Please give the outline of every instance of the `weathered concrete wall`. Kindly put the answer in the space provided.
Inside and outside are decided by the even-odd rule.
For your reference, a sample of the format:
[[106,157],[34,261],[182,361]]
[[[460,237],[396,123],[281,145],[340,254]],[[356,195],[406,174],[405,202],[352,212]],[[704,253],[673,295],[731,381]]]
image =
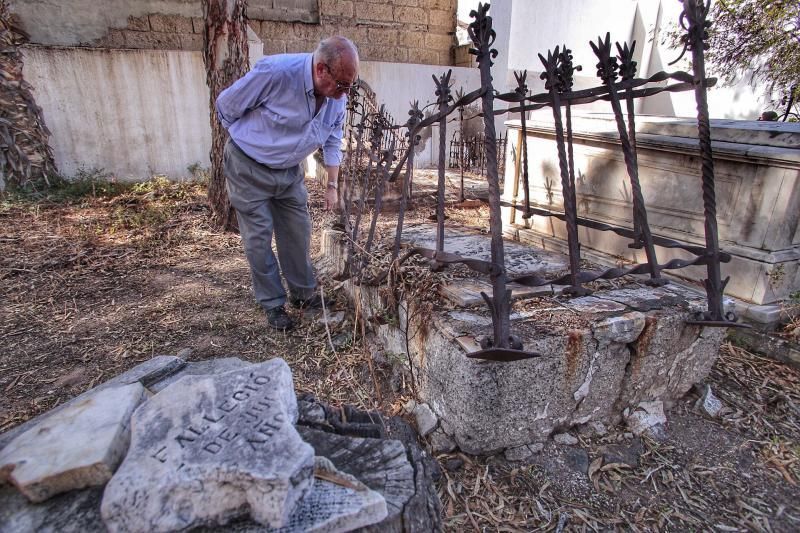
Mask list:
[[[248,4],[248,15],[251,27],[264,43],[266,54],[311,51],[322,38],[339,33],[350,38],[358,45],[362,60],[444,65],[452,65],[453,57],[456,0],[400,0],[393,2],[362,0],[251,0]],[[95,47],[176,50],[202,50],[203,26],[200,0],[108,0],[100,10],[92,0],[66,0],[56,3],[46,0],[11,0],[11,9],[35,44],[70,46],[79,45]]]
[[[722,248],[734,258],[722,267],[723,276],[732,276],[725,293],[759,305],[778,301],[800,287],[800,125],[790,123],[712,120],[718,231]],[[695,120],[637,117],[637,152],[639,176],[653,233],[693,244],[705,245],[703,204]],[[632,228],[632,209],[629,180],[612,116],[591,114],[576,116],[573,123],[576,188],[579,216]],[[528,166],[532,206],[564,211],[552,115],[535,113],[528,123]],[[566,238],[565,224],[537,215],[525,221],[507,208],[504,217],[507,234],[550,248],[562,249]],[[630,241],[609,232],[579,228],[583,254],[598,254],[590,258],[614,264],[620,257],[637,262],[646,262],[643,251],[626,247]],[[523,192],[516,160],[507,160],[504,200],[522,202]],[[671,272],[697,281],[706,278],[706,267],[691,267]],[[518,154],[520,125],[510,121],[509,154]],[[657,247],[660,263],[676,258],[690,258],[685,252]]]
[[[80,169],[102,168],[120,178],[142,179],[159,172],[175,178],[190,176],[187,166],[199,163],[205,168],[209,165],[210,136],[208,92],[201,52],[140,50],[107,50],[95,48],[71,48],[27,47],[24,51],[24,76],[34,86],[37,102],[42,108],[52,134],[50,142],[59,168],[65,175],[72,176]],[[423,104],[435,99],[431,74],[441,74],[447,67],[438,66],[391,64],[365,61],[362,65],[361,75],[379,95],[379,103],[385,103],[397,121],[405,121],[410,100],[418,100]],[[458,86],[475,87],[478,83],[478,69],[454,68],[453,78]],[[419,166],[428,165],[438,157],[430,143],[416,161]],[[421,79],[430,83],[417,83]]]
[[209,117],[209,97],[201,53],[196,52],[131,50],[61,49],[30,47],[24,50],[24,76],[34,86],[37,103],[42,107],[51,133],[51,143],[59,170],[66,175],[73,175],[81,168],[102,168],[121,179],[143,179],[159,172],[175,178],[189,176],[187,166],[198,163],[205,167],[209,165],[210,134]]

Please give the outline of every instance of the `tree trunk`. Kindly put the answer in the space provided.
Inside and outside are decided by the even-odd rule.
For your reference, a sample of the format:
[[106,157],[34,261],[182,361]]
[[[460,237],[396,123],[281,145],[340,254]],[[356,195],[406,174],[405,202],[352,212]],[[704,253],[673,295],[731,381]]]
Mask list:
[[19,47],[28,38],[25,33],[14,26],[9,13],[6,0],[0,0],[0,70],[3,74],[0,78],[0,192],[7,185],[22,187],[39,182],[46,186],[51,185],[48,178],[57,174],[52,151],[48,144],[50,133],[45,124],[41,108],[36,105],[32,92],[33,88],[23,78],[23,59]]
[[208,189],[208,198],[212,211],[214,223],[221,229],[228,231],[237,231],[237,223],[235,214],[228,197],[223,170],[223,150],[228,138],[227,132],[218,120],[215,109],[215,101],[220,93],[247,72],[249,52],[248,47],[246,14],[247,0],[202,0],[202,6],[205,23],[204,36],[204,59],[210,96],[210,119],[212,134],[212,145],[210,154],[211,166],[211,174]]

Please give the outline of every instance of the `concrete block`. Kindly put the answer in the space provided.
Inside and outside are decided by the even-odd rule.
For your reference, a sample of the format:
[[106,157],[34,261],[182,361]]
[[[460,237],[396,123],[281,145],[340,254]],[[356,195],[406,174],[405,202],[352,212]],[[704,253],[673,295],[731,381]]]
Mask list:
[[148,16],[143,16],[139,17],[133,16],[129,16],[127,22],[127,29],[134,31],[151,31],[150,22]]
[[424,40],[426,48],[440,51],[445,50],[449,51],[449,49],[455,45],[455,39],[452,35],[432,33],[427,33]]
[[191,34],[180,34],[179,37],[181,48],[182,50],[193,51],[202,51],[204,46],[204,38],[202,34],[189,33]]
[[352,18],[355,14],[353,1],[327,0],[320,0],[320,4],[319,7],[321,16],[326,17],[337,17]]
[[456,18],[454,11],[437,10],[433,9],[428,12],[428,22],[429,26],[434,27],[442,28],[448,31],[454,31]]
[[179,35],[172,33],[146,32],[142,32],[124,31],[126,46],[130,48],[156,50],[181,50],[181,44]]
[[423,24],[427,22],[428,17],[425,9],[419,7],[399,6],[394,9],[394,20],[401,23],[408,23]]
[[150,27],[153,32],[175,33],[193,33],[193,27],[191,18],[176,15],[152,14],[149,17]]
[[394,21],[393,9],[391,4],[358,3],[355,7],[356,18],[360,20],[386,21],[389,22]]

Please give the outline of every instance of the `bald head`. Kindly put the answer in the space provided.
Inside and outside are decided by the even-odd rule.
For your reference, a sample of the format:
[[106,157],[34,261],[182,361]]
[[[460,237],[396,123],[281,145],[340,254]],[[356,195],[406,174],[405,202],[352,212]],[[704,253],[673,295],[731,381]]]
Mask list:
[[315,93],[319,97],[325,97],[340,98],[346,94],[358,78],[359,64],[358,52],[351,40],[341,36],[333,36],[320,42],[313,54],[313,64],[312,69]]

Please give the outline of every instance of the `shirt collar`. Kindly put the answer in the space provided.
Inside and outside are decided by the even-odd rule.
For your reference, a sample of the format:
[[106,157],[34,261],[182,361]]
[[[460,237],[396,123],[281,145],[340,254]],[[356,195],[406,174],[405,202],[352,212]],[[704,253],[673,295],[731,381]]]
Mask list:
[[304,86],[307,96],[314,97],[314,89],[312,73],[313,63],[313,54],[308,54],[305,62],[304,71]]

